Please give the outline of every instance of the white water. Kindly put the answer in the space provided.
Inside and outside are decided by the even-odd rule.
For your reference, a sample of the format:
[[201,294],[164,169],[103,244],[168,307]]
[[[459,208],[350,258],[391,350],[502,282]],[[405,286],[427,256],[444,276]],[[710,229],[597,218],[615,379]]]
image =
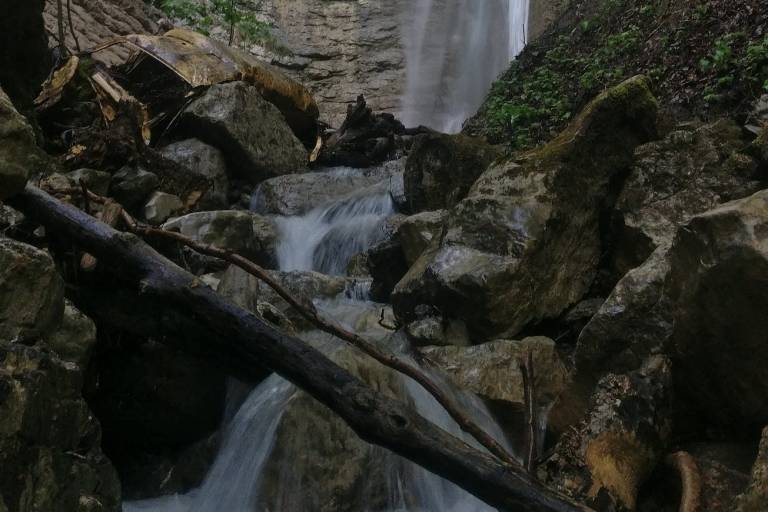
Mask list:
[[413,0],[403,14],[403,44],[406,56],[407,76],[406,89],[402,99],[401,118],[406,126],[425,125],[443,132],[452,133],[460,131],[463,122],[477,111],[488,92],[489,86],[523,48],[526,42],[529,7],[529,0]]

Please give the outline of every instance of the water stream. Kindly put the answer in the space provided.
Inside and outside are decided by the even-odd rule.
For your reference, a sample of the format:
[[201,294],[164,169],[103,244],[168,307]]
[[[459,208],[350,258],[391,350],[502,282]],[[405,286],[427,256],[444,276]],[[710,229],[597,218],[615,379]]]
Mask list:
[[412,0],[403,14],[402,25],[404,29],[402,35],[406,58],[406,90],[402,102],[401,117],[406,126],[426,125],[439,131],[453,133],[460,131],[463,122],[477,111],[488,91],[489,86],[525,45],[530,0]]
[[[426,124],[444,131],[458,131],[464,119],[478,107],[492,80],[523,47],[529,0],[414,0],[408,9],[404,39],[407,52],[408,79],[404,119],[409,125]],[[276,455],[275,448],[284,416],[301,392],[278,375],[272,375],[253,389],[236,413],[226,415],[220,451],[201,486],[189,493],[123,504],[125,512],[311,512],[318,507],[305,501],[305,476],[300,473],[308,465],[294,464],[303,453],[282,454],[278,465],[285,468],[284,478],[278,479],[277,489],[267,487],[265,473]],[[385,220],[395,212],[386,180],[377,186],[370,187],[318,207],[301,216],[276,218],[279,237],[277,257],[280,270],[312,270],[333,275],[344,275],[351,258],[382,238]],[[363,495],[357,503],[345,503],[340,510],[380,512],[485,512],[494,510],[455,485],[383,449],[369,446],[369,458],[375,462],[377,479],[364,484],[387,497],[375,505]],[[385,305],[372,303],[368,295],[368,283],[357,283],[353,291],[332,299],[315,300],[319,310],[350,328],[357,328]],[[411,380],[398,376],[401,399],[411,404],[422,415],[449,432],[473,444],[434,399]],[[502,444],[507,444],[501,430],[480,400],[473,396],[452,390],[479,424]],[[309,332],[301,335],[328,354],[341,349],[338,341]],[[365,334],[394,350],[407,341],[375,328]]]

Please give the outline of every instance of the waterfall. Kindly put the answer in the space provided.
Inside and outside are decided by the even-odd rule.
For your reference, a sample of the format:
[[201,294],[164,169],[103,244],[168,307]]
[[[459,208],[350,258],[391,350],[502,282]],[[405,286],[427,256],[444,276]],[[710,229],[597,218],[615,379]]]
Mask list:
[[477,111],[485,97],[491,84],[524,47],[526,40],[529,6],[529,0],[414,0],[406,3],[402,23],[402,36],[406,59],[406,88],[402,99],[401,118],[407,126],[425,125],[450,134],[460,131],[463,122]]

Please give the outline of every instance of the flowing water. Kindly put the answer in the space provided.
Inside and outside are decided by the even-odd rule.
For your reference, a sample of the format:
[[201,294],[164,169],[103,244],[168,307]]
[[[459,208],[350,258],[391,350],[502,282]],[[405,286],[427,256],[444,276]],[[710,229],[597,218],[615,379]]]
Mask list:
[[406,126],[425,125],[442,132],[453,133],[460,131],[463,122],[477,111],[488,91],[489,86],[525,45],[530,0],[411,0],[403,14],[403,44],[406,56],[406,90],[402,100],[401,117]]
[[[529,0],[413,0],[404,16],[408,74],[407,92],[404,98],[404,121],[411,125],[424,124],[443,131],[459,131],[462,122],[478,108],[492,80],[524,46]],[[235,398],[228,406],[219,453],[201,486],[189,493],[123,504],[126,512],[286,512],[314,510],[303,501],[302,476],[293,462],[300,452],[277,462],[287,468],[290,477],[280,480],[277,489],[269,489],[270,503],[265,503],[265,469],[271,462],[284,415],[300,391],[277,375],[272,375],[253,389],[238,410]],[[277,254],[280,270],[314,270],[327,274],[344,275],[351,258],[381,239],[386,219],[395,212],[386,180],[379,185],[361,190],[299,216],[276,218],[279,235]],[[495,510],[453,484],[381,448],[370,446],[369,456],[376,461],[380,482],[366,482],[385,493],[385,503],[374,506],[364,496],[359,503],[345,503],[345,509],[375,512],[485,512]],[[376,314],[384,305],[372,303],[368,295],[369,283],[361,280],[336,299],[316,301],[319,310],[351,329],[366,323],[360,321]],[[476,446],[460,429],[432,397],[411,380],[398,376],[402,398],[436,425]],[[486,431],[509,448],[502,432],[480,400],[454,389],[455,396]],[[395,351],[407,341],[375,330],[364,333]],[[325,338],[319,346],[328,355],[339,349],[339,342]],[[304,333],[307,338],[316,343],[317,333]]]

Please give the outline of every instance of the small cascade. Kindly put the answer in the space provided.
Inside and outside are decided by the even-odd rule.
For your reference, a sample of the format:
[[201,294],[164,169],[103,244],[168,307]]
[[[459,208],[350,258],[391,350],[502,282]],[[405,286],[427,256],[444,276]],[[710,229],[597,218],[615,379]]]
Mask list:
[[464,121],[476,112],[488,92],[489,86],[525,46],[530,0],[414,0],[407,3],[403,13],[403,44],[406,56],[407,80],[401,108],[402,121],[408,126],[425,125],[442,132],[453,133],[460,131]]
[[[301,483],[306,479],[292,465],[303,453],[281,454],[286,460],[275,461],[287,471],[276,489],[271,489],[269,503],[265,503],[264,472],[270,463],[283,416],[300,391],[281,377],[273,375],[253,389],[234,415],[230,415],[223,429],[223,440],[214,464],[200,487],[185,494],[133,502],[124,504],[124,512],[260,512],[264,510],[312,510],[312,506],[305,502]],[[281,218],[278,222],[280,238],[278,253],[281,270],[313,270],[329,273],[343,274],[349,259],[381,237],[383,223],[393,212],[392,201],[381,185],[316,209],[302,216]],[[382,448],[368,446],[370,460],[375,460],[380,480],[366,483],[386,495],[385,508],[377,507],[375,512],[490,512],[494,509],[455,485]],[[362,280],[353,283],[337,298],[315,301],[318,310],[350,329],[356,329],[378,343],[386,343],[389,349],[401,352],[401,357],[407,361],[405,338],[396,336],[365,320],[376,316],[384,305],[371,302],[369,297],[370,281]],[[450,433],[476,446],[474,440],[466,436],[433,397],[412,380],[398,375],[402,399],[408,402],[422,415]],[[485,430],[502,443],[507,444],[503,434],[483,403],[473,395],[454,390],[455,397]],[[342,349],[341,342],[319,332],[308,332],[301,336],[328,355]],[[359,503],[345,504],[349,509],[373,512],[364,496]],[[234,404],[240,402],[238,392],[232,398]],[[435,373],[432,378],[441,383],[441,377]]]
[[377,186],[353,194],[329,205],[316,208],[302,216],[288,217],[279,217],[276,221],[281,240],[277,250],[278,267],[282,270],[313,270],[332,275],[344,275],[350,258],[369,247],[381,238],[384,221],[394,213],[394,205],[388,190],[382,186]]

